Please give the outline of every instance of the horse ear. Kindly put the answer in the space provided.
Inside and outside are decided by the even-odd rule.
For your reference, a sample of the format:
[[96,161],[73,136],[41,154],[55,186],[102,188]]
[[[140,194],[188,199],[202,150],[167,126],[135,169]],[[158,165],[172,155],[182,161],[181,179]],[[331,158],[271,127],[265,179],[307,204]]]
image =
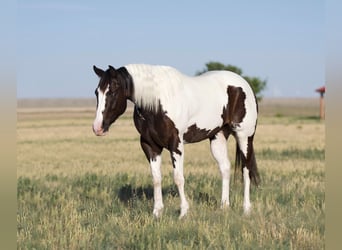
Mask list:
[[115,77],[116,75],[116,71],[114,67],[110,65],[107,67],[109,67],[109,71],[112,77]]
[[102,69],[98,68],[94,65],[93,64],[93,69],[96,74],[97,75],[101,78],[103,76],[104,72]]

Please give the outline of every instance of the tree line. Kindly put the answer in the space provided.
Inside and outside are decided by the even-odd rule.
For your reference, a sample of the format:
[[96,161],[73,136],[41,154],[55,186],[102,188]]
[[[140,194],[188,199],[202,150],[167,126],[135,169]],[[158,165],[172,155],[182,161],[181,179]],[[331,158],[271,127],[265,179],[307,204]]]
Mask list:
[[236,66],[230,64],[226,64],[226,65],[220,62],[215,61],[211,61],[205,64],[206,66],[203,70],[196,72],[196,76],[204,73],[208,71],[219,70],[226,70],[234,72],[242,76],[251,86],[258,100],[261,100],[262,98],[261,92],[266,88],[267,80],[262,80],[261,78],[253,76],[254,77],[244,75],[242,69]]

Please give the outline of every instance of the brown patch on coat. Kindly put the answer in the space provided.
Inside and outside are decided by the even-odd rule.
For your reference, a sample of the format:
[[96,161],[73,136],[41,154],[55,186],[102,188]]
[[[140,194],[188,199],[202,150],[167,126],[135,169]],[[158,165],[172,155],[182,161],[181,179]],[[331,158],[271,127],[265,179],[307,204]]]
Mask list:
[[[134,122],[137,129],[141,136],[140,142],[147,159],[150,160],[155,160],[157,155],[161,155],[160,154],[163,148],[168,149],[171,153],[174,152],[180,155],[183,153],[178,149],[180,143],[179,132],[172,120],[168,117],[166,112],[163,110],[160,104],[157,112],[140,108],[135,105],[134,114]],[[173,163],[176,160],[172,159]]]
[[245,102],[246,96],[241,87],[228,86],[227,90],[228,98],[228,102],[227,106],[223,108],[222,118],[224,124],[227,124],[233,128],[239,125],[242,121],[246,114]]
[[183,139],[188,143],[193,143],[201,141],[205,139],[210,139],[214,137],[221,128],[219,127],[217,127],[214,129],[213,130],[201,129],[195,124],[194,124],[189,127],[188,128],[187,132],[183,135]]

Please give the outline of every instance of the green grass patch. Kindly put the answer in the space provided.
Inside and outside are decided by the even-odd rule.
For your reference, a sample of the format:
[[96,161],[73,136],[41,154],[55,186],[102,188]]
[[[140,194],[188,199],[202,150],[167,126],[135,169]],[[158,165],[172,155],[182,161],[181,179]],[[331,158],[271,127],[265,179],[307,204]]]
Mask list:
[[324,228],[324,173],[319,172],[317,177],[303,185],[303,180],[310,172],[299,175],[295,171],[291,173],[280,173],[272,178],[269,174],[262,172],[263,186],[258,189],[252,189],[253,213],[248,217],[242,214],[242,183],[236,182],[231,185],[231,208],[227,210],[220,210],[221,179],[204,175],[190,175],[186,177],[186,192],[191,205],[188,217],[178,221],[179,205],[179,197],[171,176],[165,176],[163,186],[163,194],[165,206],[163,217],[157,220],[152,217],[153,199],[153,188],[151,184],[150,176],[137,176],[123,173],[112,177],[91,173],[72,178],[53,175],[48,175],[44,178],[36,179],[22,177],[18,178],[18,207],[17,224],[18,248],[53,249],[83,249],[172,249],[187,248],[208,249],[212,248],[247,249],[278,249],[287,248],[318,249],[323,248]]
[[325,149],[309,148],[303,149],[293,148],[289,148],[282,150],[274,150],[270,148],[267,148],[260,151],[257,151],[257,156],[263,158],[261,159],[274,160],[282,160],[297,159],[318,160],[324,160],[325,158]]

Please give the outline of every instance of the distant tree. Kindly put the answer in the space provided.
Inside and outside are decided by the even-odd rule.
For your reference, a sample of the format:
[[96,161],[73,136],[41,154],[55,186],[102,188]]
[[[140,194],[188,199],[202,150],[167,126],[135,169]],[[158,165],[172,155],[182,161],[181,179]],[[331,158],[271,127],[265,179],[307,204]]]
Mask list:
[[197,71],[196,75],[199,75],[208,71],[219,70],[226,70],[234,72],[242,76],[251,86],[258,100],[262,100],[261,92],[265,89],[267,82],[267,80],[263,80],[257,77],[244,76],[241,68],[229,64],[225,65],[219,62],[213,61],[210,62],[206,63],[206,68],[201,71]]

